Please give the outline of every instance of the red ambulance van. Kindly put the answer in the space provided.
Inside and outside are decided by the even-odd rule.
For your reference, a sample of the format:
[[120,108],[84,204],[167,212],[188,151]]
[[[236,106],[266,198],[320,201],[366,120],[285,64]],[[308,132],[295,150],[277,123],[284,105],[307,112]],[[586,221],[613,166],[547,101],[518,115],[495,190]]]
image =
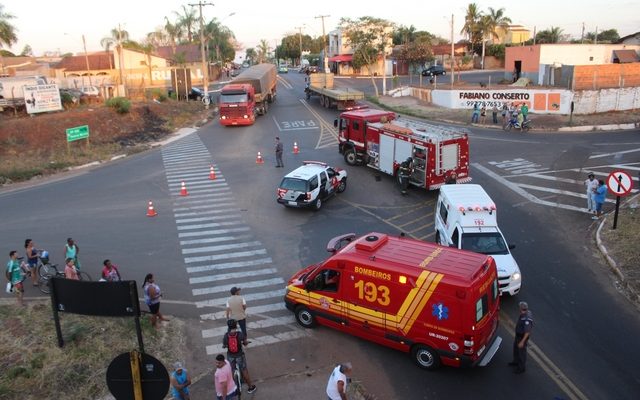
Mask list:
[[436,369],[441,364],[458,367],[487,365],[497,350],[502,340],[497,334],[499,307],[499,296],[496,265],[492,257],[403,237],[393,237],[386,234],[373,232],[358,238],[352,233],[334,238],[327,244],[327,250],[333,254],[324,261],[301,270],[289,280],[285,297],[286,308],[294,312],[299,324],[307,328],[320,324],[411,354],[412,359],[423,369]]

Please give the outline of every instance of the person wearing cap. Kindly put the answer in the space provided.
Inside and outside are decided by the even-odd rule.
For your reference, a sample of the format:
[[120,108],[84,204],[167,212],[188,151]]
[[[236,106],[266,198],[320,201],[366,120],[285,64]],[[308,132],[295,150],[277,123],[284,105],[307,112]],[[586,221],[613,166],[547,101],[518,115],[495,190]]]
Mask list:
[[509,366],[515,366],[516,368],[514,372],[518,374],[524,373],[526,368],[527,352],[527,345],[533,326],[533,320],[532,315],[528,308],[528,304],[522,300],[519,305],[520,314],[515,329],[515,337],[513,347],[513,361],[509,363]]
[[246,321],[246,302],[244,298],[239,294],[241,288],[233,286],[230,290],[231,295],[226,303],[226,316],[227,320],[232,319],[236,320],[239,325],[242,332],[245,338],[247,338]]
[[337,365],[333,370],[331,374],[327,385],[326,392],[329,400],[347,400],[347,385],[349,381],[348,377],[352,371],[352,364],[349,362],[345,362]]
[[174,365],[174,370],[171,374],[170,378],[172,395],[175,400],[190,400],[189,392],[189,388],[188,388],[191,383],[190,377],[186,369],[183,368],[182,363],[176,362]]
[[587,178],[584,183],[586,190],[587,204],[587,208],[590,213],[595,213],[596,209],[594,199],[594,193],[598,185],[598,181],[595,178],[594,173],[589,173]]

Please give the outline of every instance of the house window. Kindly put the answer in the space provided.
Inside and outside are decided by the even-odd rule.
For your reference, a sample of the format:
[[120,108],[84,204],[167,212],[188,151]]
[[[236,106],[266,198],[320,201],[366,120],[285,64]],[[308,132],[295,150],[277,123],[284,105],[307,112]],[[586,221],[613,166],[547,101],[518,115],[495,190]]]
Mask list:
[[589,59],[589,61],[593,61],[593,56],[590,56]]

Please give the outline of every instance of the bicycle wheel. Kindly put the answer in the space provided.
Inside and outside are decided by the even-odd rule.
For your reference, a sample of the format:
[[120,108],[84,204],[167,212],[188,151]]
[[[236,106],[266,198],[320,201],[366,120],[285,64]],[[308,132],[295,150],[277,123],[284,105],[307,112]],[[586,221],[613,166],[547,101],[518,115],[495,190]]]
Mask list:
[[233,377],[235,382],[237,386],[237,396],[238,400],[240,400],[242,395],[242,375],[239,369],[235,367]]
[[46,275],[44,276],[40,276],[38,280],[39,287],[38,285],[38,287],[41,292],[45,294],[50,294],[51,290],[51,289],[49,285],[51,277],[52,276]]
[[83,271],[78,271],[78,274],[79,280],[84,281],[92,281],[92,280],[91,276],[87,273]]
[[39,264],[37,270],[38,276],[42,277],[45,276],[50,276],[48,277],[55,275],[56,270],[55,265],[49,264]]

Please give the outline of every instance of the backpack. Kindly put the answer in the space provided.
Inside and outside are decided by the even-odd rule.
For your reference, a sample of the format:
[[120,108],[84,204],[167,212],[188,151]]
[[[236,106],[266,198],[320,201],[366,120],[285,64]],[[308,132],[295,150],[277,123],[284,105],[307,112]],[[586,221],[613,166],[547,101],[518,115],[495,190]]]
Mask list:
[[229,353],[235,354],[239,352],[240,345],[239,344],[238,332],[236,331],[237,332],[228,333],[228,349]]

